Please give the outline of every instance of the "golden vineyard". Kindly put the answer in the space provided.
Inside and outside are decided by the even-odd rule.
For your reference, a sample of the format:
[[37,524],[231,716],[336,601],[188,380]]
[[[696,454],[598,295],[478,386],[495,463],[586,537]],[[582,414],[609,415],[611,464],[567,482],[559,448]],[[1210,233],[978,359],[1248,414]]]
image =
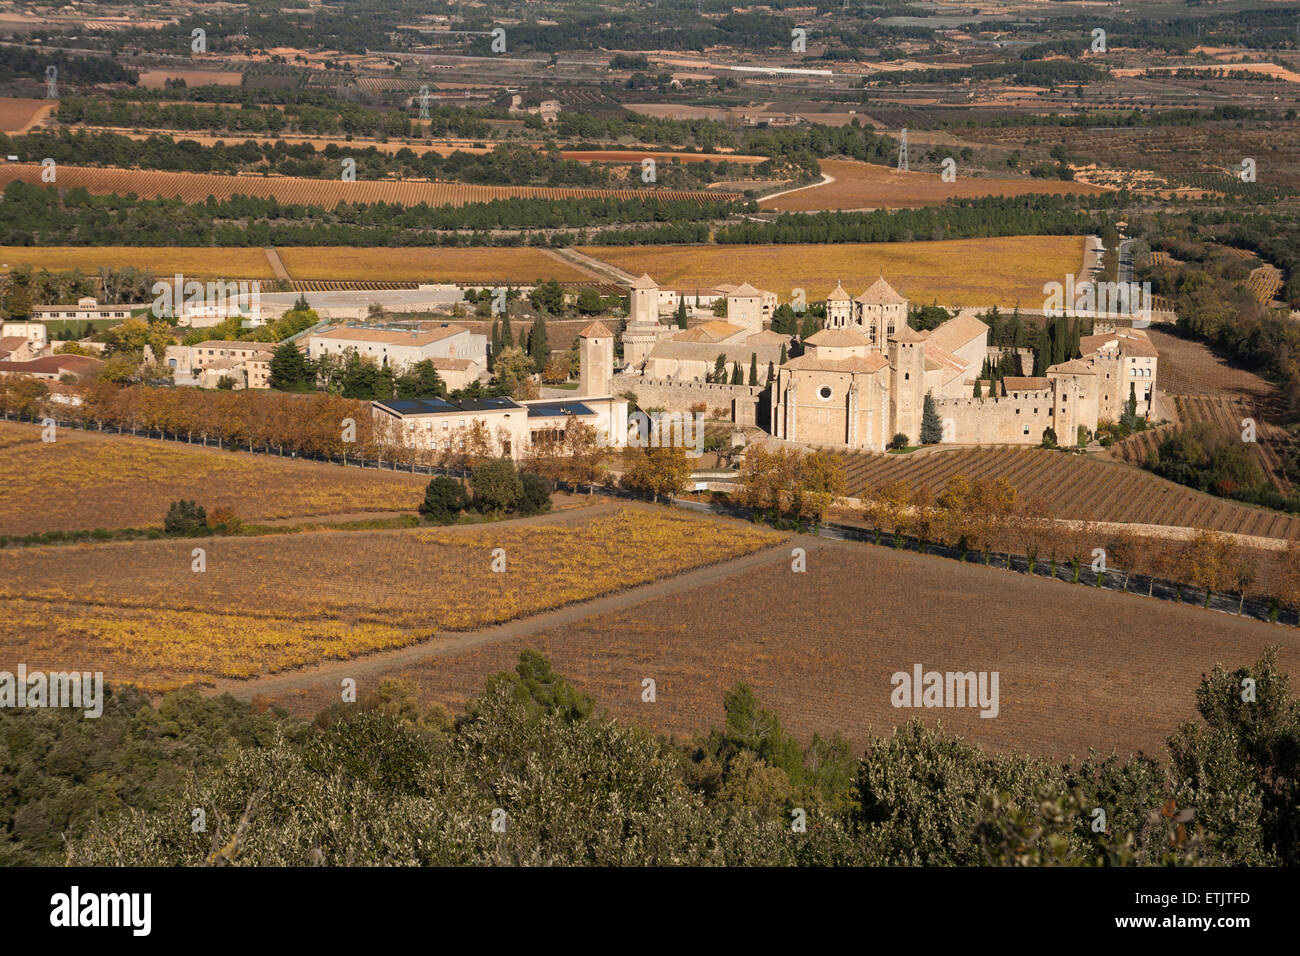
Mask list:
[[[62,166],[57,169],[57,185],[62,188],[83,188],[93,195],[132,194],[147,198],[178,198],[187,203],[202,202],[210,196],[222,201],[236,195],[275,199],[281,203],[332,206],[345,202],[372,204],[381,202],[402,205],[457,206],[513,198],[550,199],[654,199],[703,203],[739,199],[736,193],[701,191],[496,186],[392,180],[351,182],[291,177],[272,177]],[[41,167],[34,164],[16,164],[0,167],[0,189],[16,180],[40,185]]]

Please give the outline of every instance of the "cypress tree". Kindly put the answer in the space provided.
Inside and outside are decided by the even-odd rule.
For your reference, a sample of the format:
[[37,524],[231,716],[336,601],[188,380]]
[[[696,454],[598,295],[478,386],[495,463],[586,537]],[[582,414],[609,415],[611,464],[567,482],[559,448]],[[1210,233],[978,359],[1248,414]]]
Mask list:
[[684,295],[679,301],[677,313],[677,324],[679,329],[688,329],[686,305]]
[[719,383],[726,383],[726,376],[725,355],[721,354],[716,359],[712,381]]
[[783,342],[781,346],[779,360],[778,364],[783,365],[787,363],[788,359],[788,353],[786,344]]
[[757,369],[757,360],[756,353],[751,353],[751,360],[748,377],[748,385],[753,386],[757,386],[758,383],[757,378],[758,374]]
[[508,305],[507,306],[507,311],[502,317],[502,326],[501,345],[503,349],[506,348],[514,347],[514,341],[512,327],[512,323],[509,318]]
[[938,415],[936,405],[931,393],[927,392],[923,402],[923,413],[920,434],[922,444],[932,444],[939,443],[942,439],[943,428],[942,423]]
[[1047,367],[1051,364],[1051,351],[1050,338],[1047,324],[1039,331],[1037,347],[1035,353],[1033,375],[1039,377],[1045,375]]
[[775,378],[775,372],[773,363],[769,362],[767,374],[766,386],[770,386]]
[[536,370],[540,372],[545,366],[549,358],[549,348],[545,317],[539,315],[530,329],[528,340],[528,351]]
[[739,385],[743,384],[743,376],[739,362],[733,363],[733,367],[730,384],[735,385]]
[[974,384],[973,397],[978,398],[982,398],[982,389],[981,382],[978,378]]

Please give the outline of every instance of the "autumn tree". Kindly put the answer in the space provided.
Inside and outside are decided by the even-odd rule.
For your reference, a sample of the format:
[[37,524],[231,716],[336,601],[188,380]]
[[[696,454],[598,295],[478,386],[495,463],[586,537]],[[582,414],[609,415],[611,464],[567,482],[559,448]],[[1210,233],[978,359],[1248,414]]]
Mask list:
[[1198,530],[1193,537],[1175,552],[1173,564],[1178,580],[1205,591],[1204,607],[1208,607],[1214,592],[1230,589],[1235,582],[1235,565],[1240,559],[1238,546],[1231,537],[1206,530]]
[[517,400],[535,399],[538,395],[537,385],[531,380],[535,370],[533,360],[520,348],[507,346],[503,348],[494,365],[494,381],[506,395]]
[[903,540],[914,521],[913,502],[913,492],[911,484],[907,479],[900,479],[886,483],[875,490],[864,500],[864,512],[870,522],[876,527],[878,537],[880,530],[888,529],[893,536],[895,548],[901,548]]
[[653,500],[657,502],[661,494],[670,500],[687,489],[693,469],[683,447],[652,447],[643,449],[629,449],[626,456],[630,461],[622,480],[625,487],[651,493]]

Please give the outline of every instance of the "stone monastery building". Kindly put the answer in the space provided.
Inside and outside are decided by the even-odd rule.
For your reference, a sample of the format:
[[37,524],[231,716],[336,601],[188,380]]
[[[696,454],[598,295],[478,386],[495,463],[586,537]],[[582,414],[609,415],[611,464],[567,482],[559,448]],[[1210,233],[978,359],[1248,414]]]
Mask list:
[[[919,444],[926,395],[932,398],[943,428],[943,442],[967,444],[1039,444],[1050,427],[1062,445],[1076,443],[1080,426],[1092,433],[1101,420],[1118,420],[1131,396],[1137,399],[1139,415],[1150,411],[1156,377],[1157,353],[1143,330],[1096,324],[1094,334],[1080,339],[1081,357],[1048,368],[1044,377],[1009,376],[999,381],[996,395],[984,381],[979,399],[973,395],[989,351],[988,326],[967,309],[931,331],[916,331],[906,323],[910,303],[881,276],[863,293],[853,298],[840,284],[826,297],[827,325],[803,342],[803,353],[778,366],[770,399],[770,430],[774,437],[801,443],[884,451],[895,434],[907,435],[909,444]],[[745,368],[755,354],[761,369],[793,339],[762,328],[761,292],[744,283],[729,297],[727,321],[711,321],[684,331],[659,323],[657,285],[645,275],[633,286],[631,315],[624,341],[625,356],[649,387],[653,382],[656,403],[675,411],[672,388],[681,388],[683,411],[721,354]]]

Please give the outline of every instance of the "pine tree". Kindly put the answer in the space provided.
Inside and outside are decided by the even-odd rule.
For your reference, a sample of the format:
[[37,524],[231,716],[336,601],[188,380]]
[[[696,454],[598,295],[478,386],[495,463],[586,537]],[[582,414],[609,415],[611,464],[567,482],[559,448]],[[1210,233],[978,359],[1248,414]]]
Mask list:
[[287,390],[302,390],[314,384],[314,377],[311,373],[310,367],[303,355],[292,342],[286,341],[276,348],[269,364],[270,374],[268,383],[272,389]]
[[943,435],[943,428],[942,423],[938,415],[936,405],[931,393],[927,392],[923,402],[923,412],[920,435],[922,444],[935,444],[941,442]]
[[748,386],[757,386],[758,382],[757,360],[756,353],[751,353],[751,360],[748,377]]

